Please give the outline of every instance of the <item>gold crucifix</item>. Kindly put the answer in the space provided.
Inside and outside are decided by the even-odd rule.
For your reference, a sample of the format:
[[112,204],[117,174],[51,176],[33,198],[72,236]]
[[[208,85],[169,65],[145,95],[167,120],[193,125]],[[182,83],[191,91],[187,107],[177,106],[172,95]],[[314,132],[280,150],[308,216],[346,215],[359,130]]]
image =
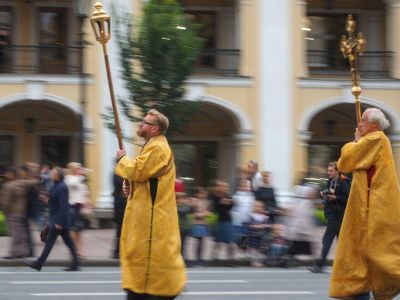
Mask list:
[[355,106],[356,110],[357,124],[361,121],[361,109],[359,97],[362,91],[360,84],[360,77],[358,71],[358,56],[364,52],[366,44],[366,40],[361,32],[355,36],[356,22],[351,14],[348,14],[346,22],[346,31],[349,36],[343,35],[340,44],[340,49],[344,57],[344,58],[348,58],[350,64],[353,84],[352,89],[352,93],[355,97]]

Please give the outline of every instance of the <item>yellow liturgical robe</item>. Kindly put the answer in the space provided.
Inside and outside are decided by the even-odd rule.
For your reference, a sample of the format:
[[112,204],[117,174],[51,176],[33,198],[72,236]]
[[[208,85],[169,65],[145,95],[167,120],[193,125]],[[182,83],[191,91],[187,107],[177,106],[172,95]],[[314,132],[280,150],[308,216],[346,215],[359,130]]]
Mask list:
[[141,294],[148,294],[156,296],[174,296],[181,293],[186,283],[186,275],[184,263],[181,254],[181,246],[175,192],[175,168],[173,155],[165,136],[157,136],[150,139],[146,144],[137,159],[131,159],[125,156],[120,159],[115,170],[116,174],[130,181],[132,188],[126,207],[121,235],[120,256],[122,271],[122,288]]
[[338,162],[338,168],[341,172],[348,173],[352,172],[353,176],[352,185],[336,251],[330,285],[329,293],[331,297],[342,299],[352,299],[351,296],[372,291],[376,300],[386,300],[393,299],[400,291],[400,192],[390,142],[382,131],[377,131],[366,135],[357,142],[348,143],[342,148],[341,157]]

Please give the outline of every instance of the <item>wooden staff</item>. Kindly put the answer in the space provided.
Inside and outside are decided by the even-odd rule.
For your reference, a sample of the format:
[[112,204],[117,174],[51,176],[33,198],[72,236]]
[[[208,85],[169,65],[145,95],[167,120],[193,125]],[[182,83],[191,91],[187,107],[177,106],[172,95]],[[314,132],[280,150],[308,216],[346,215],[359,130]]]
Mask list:
[[110,26],[110,16],[102,9],[103,5],[98,1],[95,5],[95,10],[90,20],[95,36],[97,41],[102,44],[105,62],[107,73],[108,82],[111,98],[113,114],[114,114],[116,134],[118,139],[119,149],[123,149],[122,135],[117,107],[115,99],[114,90],[112,80],[107,47],[107,43],[110,39],[111,35]]
[[356,36],[355,35],[356,23],[352,15],[348,14],[346,22],[346,29],[348,36],[343,35],[340,44],[340,49],[344,57],[344,58],[348,58],[350,64],[353,84],[352,89],[352,93],[355,97],[355,107],[356,111],[357,125],[361,120],[361,108],[360,101],[359,97],[362,91],[360,84],[360,77],[358,71],[358,56],[362,55],[365,49],[366,44],[366,40],[361,32]]

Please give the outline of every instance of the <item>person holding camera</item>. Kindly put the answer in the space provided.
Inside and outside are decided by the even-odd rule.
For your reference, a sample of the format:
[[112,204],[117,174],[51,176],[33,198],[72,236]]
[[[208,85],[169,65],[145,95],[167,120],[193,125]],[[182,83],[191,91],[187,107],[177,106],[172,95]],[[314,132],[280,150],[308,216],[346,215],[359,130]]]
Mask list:
[[310,270],[312,273],[321,273],[325,264],[328,253],[335,237],[338,238],[350,190],[350,180],[347,178],[338,171],[336,162],[329,162],[327,170],[328,178],[329,178],[325,188],[320,193],[324,201],[324,214],[327,221],[327,226],[322,241],[322,247],[321,256]]

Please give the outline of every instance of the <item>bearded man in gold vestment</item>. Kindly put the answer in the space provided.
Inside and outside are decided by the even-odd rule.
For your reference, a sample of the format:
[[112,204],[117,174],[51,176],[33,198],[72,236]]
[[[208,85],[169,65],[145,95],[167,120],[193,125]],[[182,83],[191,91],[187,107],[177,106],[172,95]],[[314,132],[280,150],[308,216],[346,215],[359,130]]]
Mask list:
[[120,254],[122,277],[122,288],[127,291],[127,300],[171,300],[181,293],[186,283],[186,275],[184,262],[181,253],[181,245],[175,191],[175,167],[173,153],[164,134],[168,128],[169,122],[166,116],[152,108],[140,123],[137,134],[145,139],[145,143],[139,155],[134,159],[127,157],[125,150],[117,150],[118,162],[116,166],[115,173],[129,182],[128,190],[129,194],[122,227],[120,247]]
[[374,108],[370,108],[365,111],[355,133],[354,141],[346,144],[341,151],[341,157],[338,163],[338,168],[341,172],[353,174],[353,181],[335,256],[329,291],[331,297],[342,299],[368,300],[371,292],[376,300],[389,300],[394,298],[400,291],[400,192],[390,141],[383,132],[390,124],[381,110]]

